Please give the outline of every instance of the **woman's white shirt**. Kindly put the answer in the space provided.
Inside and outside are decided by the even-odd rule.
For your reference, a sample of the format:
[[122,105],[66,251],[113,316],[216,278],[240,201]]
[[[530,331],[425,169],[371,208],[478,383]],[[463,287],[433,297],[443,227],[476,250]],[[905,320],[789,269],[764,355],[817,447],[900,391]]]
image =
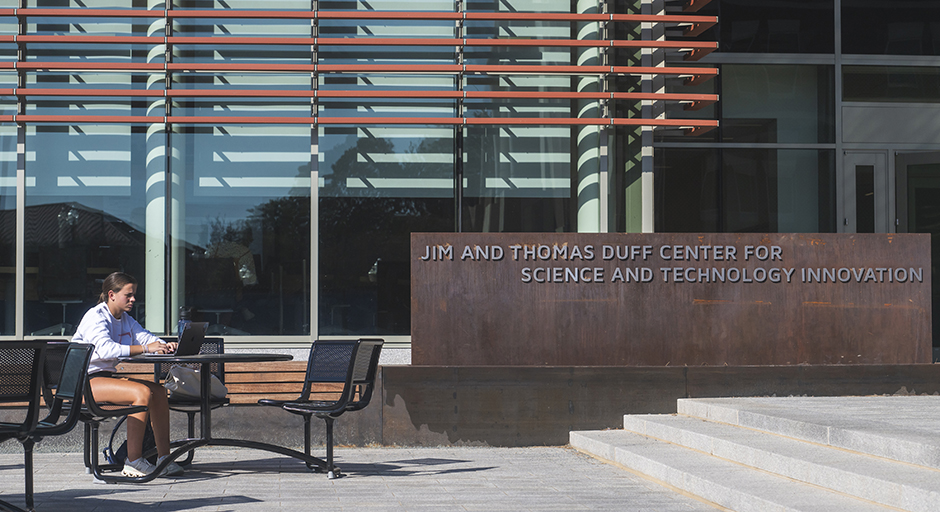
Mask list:
[[94,344],[95,348],[89,366],[89,373],[104,371],[114,372],[119,358],[130,356],[130,345],[142,345],[163,341],[145,329],[133,318],[127,312],[123,313],[119,319],[114,317],[108,307],[107,303],[103,302],[85,313],[73,337],[71,342],[88,343]]

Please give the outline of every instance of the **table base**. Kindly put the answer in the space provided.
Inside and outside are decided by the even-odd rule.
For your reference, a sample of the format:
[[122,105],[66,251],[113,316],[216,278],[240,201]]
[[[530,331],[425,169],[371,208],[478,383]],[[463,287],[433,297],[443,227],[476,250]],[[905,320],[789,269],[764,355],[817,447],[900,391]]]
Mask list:
[[[145,483],[154,480],[169,463],[184,455],[188,452],[204,446],[227,446],[254,449],[272,452],[302,460],[309,469],[319,472],[327,472],[327,461],[299,451],[272,444],[247,440],[224,438],[215,438],[209,439],[195,438],[178,440],[171,443],[171,448],[175,448],[164,461],[157,465],[155,471],[148,475],[140,477],[129,477],[121,475],[112,475],[101,473],[95,474],[96,479],[109,483]],[[340,474],[339,468],[334,466],[331,477]]]

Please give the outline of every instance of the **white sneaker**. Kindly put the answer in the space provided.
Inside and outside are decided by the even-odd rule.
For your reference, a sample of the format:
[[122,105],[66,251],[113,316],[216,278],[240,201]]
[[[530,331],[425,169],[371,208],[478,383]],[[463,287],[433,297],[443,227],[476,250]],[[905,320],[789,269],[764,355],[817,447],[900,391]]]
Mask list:
[[[175,462],[176,461],[171,461],[162,471],[160,476],[180,476],[184,474],[184,469]],[[165,457],[162,457],[157,460],[157,466],[161,463]]]
[[156,467],[148,462],[145,458],[142,457],[133,462],[125,459],[122,475],[129,477],[141,477],[149,475],[154,471]]

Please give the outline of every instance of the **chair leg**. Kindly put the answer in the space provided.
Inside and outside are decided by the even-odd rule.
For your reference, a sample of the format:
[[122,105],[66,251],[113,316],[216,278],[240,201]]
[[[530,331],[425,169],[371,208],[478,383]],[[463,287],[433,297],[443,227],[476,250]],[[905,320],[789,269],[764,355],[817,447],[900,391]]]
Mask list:
[[86,453],[88,468],[86,472],[91,473],[96,480],[103,481],[103,470],[113,471],[122,469],[123,461],[120,461],[113,465],[109,464],[102,466],[99,461],[99,424],[96,422],[88,422],[86,425]]
[[84,425],[84,445],[83,452],[84,462],[86,469],[86,473],[91,473],[92,464],[90,456],[91,436],[91,425],[87,421]]
[[304,438],[305,454],[310,456],[311,452],[311,416],[312,415],[308,414],[303,415],[304,419]]
[[89,437],[86,441],[86,447],[88,451],[91,472],[97,477],[99,476],[98,440],[98,423],[85,424],[90,426],[90,432]]
[[24,453],[25,477],[25,495],[26,511],[34,511],[34,489],[33,466],[33,449],[35,442],[32,438],[28,438],[23,441]]
[[[312,445],[311,436],[311,414],[303,414],[304,422],[304,442],[305,454],[309,456],[311,455],[311,443]],[[309,463],[305,463],[309,467],[307,468],[317,471],[321,469]]]
[[333,458],[333,423],[334,419],[328,416],[324,417],[326,423],[326,442],[327,468],[328,478],[332,479],[338,476],[339,471],[334,469]]

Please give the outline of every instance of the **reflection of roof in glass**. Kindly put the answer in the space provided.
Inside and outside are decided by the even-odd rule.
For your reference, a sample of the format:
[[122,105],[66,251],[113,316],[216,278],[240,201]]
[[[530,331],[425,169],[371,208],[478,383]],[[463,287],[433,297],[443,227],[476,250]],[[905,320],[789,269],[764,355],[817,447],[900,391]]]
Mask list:
[[[143,246],[145,234],[112,215],[85,206],[78,203],[52,203],[26,207],[25,232],[27,246],[53,246],[62,243],[78,242],[85,244],[120,246]],[[0,215],[0,244],[15,244],[15,210],[1,210]]]

